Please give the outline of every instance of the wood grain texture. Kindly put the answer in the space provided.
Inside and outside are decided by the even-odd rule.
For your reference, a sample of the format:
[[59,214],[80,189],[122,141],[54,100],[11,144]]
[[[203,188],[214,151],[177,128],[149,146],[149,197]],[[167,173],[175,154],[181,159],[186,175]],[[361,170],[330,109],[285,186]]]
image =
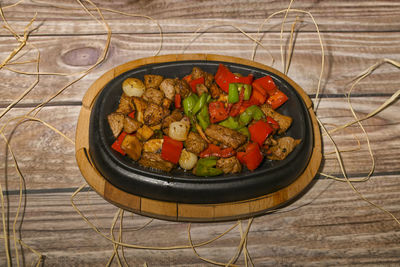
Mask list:
[[[400,35],[396,33],[324,33],[323,37],[326,55],[325,69],[321,93],[342,95],[349,90],[351,81],[355,76],[373,64],[384,58],[399,60],[400,48]],[[101,53],[105,43],[105,37],[91,36],[60,36],[56,37],[32,37],[30,41],[41,49],[41,72],[79,73],[89,68],[95,57]],[[155,55],[159,44],[159,35],[113,35],[110,49],[105,61],[82,80],[74,84],[54,101],[61,102],[80,102],[88,87],[104,73],[118,65],[132,60]],[[305,33],[299,33],[296,44],[288,76],[301,86],[308,94],[315,94],[320,71],[321,57],[317,34]],[[246,37],[240,34],[224,33],[201,35],[184,53],[208,53],[239,57],[250,60],[254,46]],[[395,92],[400,81],[400,77],[393,66],[385,66],[375,72],[373,76],[362,81],[355,90],[353,94],[391,94]],[[4,106],[12,101],[20,94],[34,81],[36,77],[17,74],[4,70],[0,74],[2,93],[0,105]],[[28,104],[37,103],[80,76],[78,75],[64,77],[56,76],[42,76],[38,85],[22,103]],[[180,54],[189,44],[194,35],[189,34],[171,34],[164,37],[162,54]],[[276,33],[265,37],[264,43],[277,61],[272,67],[282,71],[280,60],[280,35]],[[254,61],[271,66],[271,59],[265,49],[259,48]],[[11,50],[10,46],[11,38],[0,38],[0,57],[4,59]],[[27,66],[12,66],[12,67],[31,72],[35,72],[34,63]],[[25,56],[20,60],[34,59],[35,54],[32,49],[32,53]]]
[[[255,218],[249,235],[248,248],[256,266],[337,264],[344,265],[363,265],[398,264],[400,249],[399,243],[400,237],[396,224],[386,215],[362,201],[354,194],[347,184],[324,179],[316,182],[308,192],[294,203],[278,212]],[[70,193],[59,193],[55,194],[28,194],[25,219],[22,229],[23,237],[26,243],[33,246],[46,255],[45,266],[90,265],[103,265],[112,253],[112,246],[104,238],[93,232],[72,209],[69,200]],[[124,242],[148,246],[187,245],[187,224],[155,220],[147,227],[139,231],[133,231],[148,222],[149,218],[126,214],[124,221]],[[190,249],[165,251],[125,249],[125,254],[130,263],[135,266],[142,265],[145,261],[150,266],[159,266],[172,265],[183,266],[191,264],[209,266],[197,258]],[[365,183],[355,185],[366,197],[390,210],[399,217],[399,200],[400,180],[395,176],[378,176]],[[79,207],[89,219],[99,227],[104,234],[108,234],[116,208],[108,204],[94,192],[81,192],[75,200]],[[238,228],[214,243],[198,249],[200,255],[219,261],[228,261],[239,241]],[[228,223],[192,224],[191,234],[194,244],[208,240],[227,230],[234,222]],[[244,261],[242,256],[237,263],[243,266]],[[0,260],[4,261],[4,254],[0,254]],[[32,259],[31,254],[27,252],[27,258]],[[15,210],[13,204],[11,216]],[[248,221],[243,221],[244,228]],[[9,198],[15,200],[16,195]]]
[[[264,1],[260,0],[252,1],[237,1],[231,0],[221,3],[213,1],[167,1],[163,0],[149,1],[136,1],[122,0],[120,1],[93,1],[101,8],[107,8],[134,14],[138,14],[150,16],[159,21],[165,32],[194,32],[199,25],[208,23],[213,20],[243,25],[245,30],[256,32],[260,23],[274,12],[286,9],[290,1]],[[320,26],[322,31],[398,31],[400,27],[398,19],[400,12],[400,4],[396,1],[370,1],[366,0],[354,2],[344,0],[328,1],[307,0],[303,1],[295,1],[291,8],[305,10],[311,12]],[[54,34],[98,34],[104,32],[103,28],[86,14],[76,1],[70,0],[58,3],[54,3],[70,9],[74,8],[79,10],[60,9],[47,4],[39,4],[34,1],[25,3],[6,11],[7,19],[16,23],[16,29],[23,30],[26,24],[26,18],[32,18],[37,11],[37,24],[44,23],[43,27],[34,33],[43,35]],[[149,32],[153,33],[158,31],[156,27],[143,27],[142,23],[147,20],[111,13],[104,10],[103,15],[109,22],[115,33],[128,33]],[[284,15],[271,19],[270,25],[274,26],[274,31],[280,31],[280,24]],[[300,18],[305,20],[304,29],[315,31],[310,19],[305,15],[300,14]],[[4,1],[3,6],[16,2],[14,1]],[[289,21],[294,21],[295,16],[289,16]],[[6,30],[1,30],[0,34],[7,34]],[[222,28],[222,31],[233,30],[228,28]],[[51,1],[42,1],[42,3],[51,3]],[[85,23],[85,27],[80,27],[81,23]]]
[[[395,266],[400,265],[399,227],[388,215],[360,200],[347,184],[325,179],[321,175],[305,194],[281,212],[255,218],[249,234],[248,248],[256,266],[286,266],[290,265],[311,266]],[[74,146],[35,121],[17,128],[11,141],[20,167],[25,176],[28,193],[21,233],[23,241],[47,256],[44,266],[104,266],[112,253],[111,243],[94,233],[72,208],[69,200],[73,191],[84,182],[75,161]],[[311,12],[319,24],[327,56],[323,84],[323,98],[316,113],[323,122],[341,125],[353,119],[343,94],[349,89],[352,78],[380,59],[389,58],[399,61],[400,1],[352,1],[340,0],[328,1],[306,0],[294,2],[293,8],[301,8]],[[106,39],[105,29],[81,11],[54,8],[34,1],[25,1],[20,6],[4,11],[6,17],[19,34],[37,11],[36,29],[29,40],[41,49],[41,71],[80,72],[89,67],[98,57]],[[197,28],[214,23],[236,25],[255,36],[259,25],[269,14],[287,7],[289,1],[256,0],[252,1],[159,1],[118,1],[95,1],[99,6],[152,16],[160,22],[165,36],[161,54],[181,53]],[[40,113],[39,117],[53,124],[70,138],[74,138],[83,95],[92,83],[108,70],[127,61],[154,55],[159,45],[158,28],[145,19],[128,17],[104,12],[113,33],[110,50],[105,61],[91,73],[62,94]],[[368,182],[354,184],[366,197],[400,217],[400,152],[400,113],[398,100],[391,107],[363,123],[369,135],[376,162],[375,173]],[[320,61],[319,42],[309,19],[302,16],[289,75],[309,94],[315,95]],[[126,215],[124,223],[126,230],[123,241],[151,246],[187,245],[187,224],[156,220],[143,230],[133,231],[150,220],[146,217]],[[356,88],[352,102],[358,115],[363,116],[375,109],[398,89],[400,82],[397,68],[387,65],[377,70]],[[185,53],[210,53],[241,57],[249,59],[252,53],[252,43],[231,27],[215,27],[195,40]],[[332,135],[341,150],[357,148],[357,137],[361,143],[360,150],[341,154],[350,177],[363,177],[369,172],[371,162],[365,140],[359,127],[353,126]],[[131,266],[142,266],[145,262],[150,266],[211,266],[198,259],[190,249],[167,251],[126,249],[125,254]],[[103,232],[107,234],[117,208],[109,204],[94,192],[81,192],[76,200],[82,210]],[[20,105],[0,120],[1,125],[8,119],[25,113],[32,106],[40,102],[77,77],[41,76],[39,84]],[[0,69],[0,111],[12,101],[35,80],[35,76],[19,75]],[[6,200],[10,207],[10,219],[14,214],[17,201],[18,176],[2,142],[0,151],[0,183],[10,194]],[[213,244],[198,249],[200,255],[218,261],[228,262],[239,242],[239,231],[236,229]],[[264,29],[265,35],[263,42],[277,61],[273,67],[281,70],[280,59],[279,33],[282,16],[273,19]],[[224,231],[234,223],[192,224],[192,236],[195,243],[207,240]],[[0,26],[0,63],[17,45],[15,39],[6,29]],[[324,173],[340,175],[340,168],[334,155],[326,155],[321,168]],[[269,66],[270,59],[266,51],[259,49],[255,60]],[[30,266],[36,257],[30,252],[24,249],[24,266]],[[324,152],[333,152],[333,146],[325,136],[323,142]],[[0,242],[0,266],[5,266],[4,242]],[[284,31],[289,32],[296,15],[290,15]],[[76,1],[70,0],[56,3],[79,8]],[[19,60],[32,59],[37,54],[32,50]],[[12,67],[33,71],[34,64]],[[17,1],[1,1],[2,7]],[[244,267],[244,260],[242,255],[237,263]],[[12,128],[7,128],[6,135],[10,135]],[[285,34],[284,44],[289,39]]]

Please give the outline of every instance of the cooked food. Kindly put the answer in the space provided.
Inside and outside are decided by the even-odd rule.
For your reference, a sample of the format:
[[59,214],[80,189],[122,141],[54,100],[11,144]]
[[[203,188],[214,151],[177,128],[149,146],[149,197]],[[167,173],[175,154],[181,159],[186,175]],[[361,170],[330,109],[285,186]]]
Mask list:
[[182,78],[168,78],[158,75],[144,75],[143,81],[137,78],[128,78],[122,84],[122,93],[117,110],[106,117],[116,141],[110,146],[116,151],[131,158],[142,166],[167,172],[179,167],[198,176],[213,176],[225,174],[232,174],[255,170],[266,160],[283,160],[292,152],[301,141],[285,135],[292,123],[292,118],[275,111],[289,99],[275,84],[270,75],[256,79],[250,74],[246,76],[230,72],[226,66],[220,64],[215,75],[204,71],[198,67],[194,67],[188,75]]
[[124,117],[123,126],[123,130],[128,133],[132,133],[136,131],[141,127],[142,123],[139,122],[133,118],[129,117],[130,116],[126,116]]
[[140,97],[142,96],[145,90],[145,86],[143,82],[139,79],[135,78],[127,78],[127,79],[123,81],[122,86],[123,91],[126,95],[132,97],[130,96]]
[[123,128],[124,124],[124,120],[125,116],[121,113],[116,112],[109,114],[107,117],[109,125],[115,138],[117,138],[121,132]]
[[208,144],[198,133],[194,132],[190,132],[185,142],[185,146],[188,151],[193,153],[197,155],[199,154],[207,148]]
[[160,106],[162,104],[164,97],[164,93],[161,91],[157,89],[153,88],[150,88],[146,89],[143,95],[143,99],[149,102],[151,102],[155,104]]
[[157,153],[155,153],[143,152],[138,163],[145,167],[148,167],[168,172],[172,170],[174,166],[174,164],[161,158],[161,154]]
[[272,160],[282,160],[286,158],[288,154],[290,154],[293,150],[301,141],[302,140],[295,140],[294,138],[290,137],[283,137],[278,139],[277,138],[277,143],[274,145],[270,147],[270,155],[268,155],[268,158]]
[[160,85],[163,80],[163,76],[157,75],[144,75],[144,83],[146,88],[153,88],[157,89]]

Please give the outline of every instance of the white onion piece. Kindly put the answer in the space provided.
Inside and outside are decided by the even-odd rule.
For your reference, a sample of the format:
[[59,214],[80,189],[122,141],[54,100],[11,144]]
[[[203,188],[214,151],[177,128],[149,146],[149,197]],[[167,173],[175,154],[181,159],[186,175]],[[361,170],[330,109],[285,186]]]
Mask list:
[[196,164],[198,159],[196,155],[195,154],[190,152],[185,149],[183,149],[180,156],[179,163],[180,167],[186,170],[190,170],[193,169]]
[[145,90],[145,86],[143,82],[139,79],[135,78],[128,78],[123,81],[122,86],[123,92],[127,95],[131,97],[131,96],[140,97],[142,96]]
[[185,141],[187,139],[188,131],[189,133],[189,128],[186,123],[179,121],[175,121],[177,122],[172,122],[169,126],[169,137],[170,137],[175,140],[181,141]]

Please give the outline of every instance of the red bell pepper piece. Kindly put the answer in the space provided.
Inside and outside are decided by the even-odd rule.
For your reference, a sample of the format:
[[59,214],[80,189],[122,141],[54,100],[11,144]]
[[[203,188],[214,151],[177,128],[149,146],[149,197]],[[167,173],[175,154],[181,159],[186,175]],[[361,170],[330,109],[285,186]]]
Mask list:
[[257,100],[256,102],[254,99],[250,100],[252,99],[245,101],[244,100],[240,108],[239,114],[243,113],[247,108],[253,105],[259,105]]
[[180,109],[181,107],[181,95],[179,94],[175,94],[174,103],[176,109]]
[[132,112],[127,115],[131,118],[134,119],[135,111],[132,111]]
[[237,153],[237,157],[238,159],[241,163],[246,165],[247,169],[252,170],[254,170],[259,166],[263,159],[263,156],[257,143],[251,143],[247,145],[246,150],[245,152],[239,152]]
[[196,85],[199,84],[204,84],[205,80],[203,76],[197,79],[193,80],[192,79],[189,83],[189,84],[193,92],[195,93],[197,92],[196,89]]
[[220,63],[217,72],[214,77],[215,82],[216,82],[221,89],[227,93],[229,92],[229,84],[232,83],[236,83],[251,84],[254,78],[251,74],[245,77],[239,77],[232,73],[225,65],[221,64]]
[[252,92],[252,94],[249,100],[250,101],[254,103],[256,103],[256,105],[259,105],[264,104],[267,99],[267,97],[266,93],[255,88],[254,88]]
[[246,157],[245,155],[246,161],[246,165],[249,170],[255,170],[260,164],[262,162],[263,156],[257,143],[252,143],[248,145],[246,149]]
[[224,103],[220,101],[215,101],[217,102],[211,102],[209,105],[209,109],[210,119],[211,123],[216,123],[220,121],[225,120],[228,116],[229,115],[226,109],[225,108]]
[[251,140],[257,143],[258,143],[261,147],[267,137],[273,132],[273,128],[271,127],[269,123],[262,121],[264,120],[260,120],[255,123],[251,125],[248,127],[250,134]]
[[192,79],[192,75],[190,74],[188,75],[184,77],[183,76],[183,81],[184,79],[187,83],[191,83],[190,82]]
[[237,152],[236,156],[240,163],[242,164],[246,164],[245,157],[246,153],[244,152]]
[[206,149],[199,154],[199,157],[202,158],[210,157],[214,156],[216,157],[225,158],[233,156],[236,154],[236,151],[231,147],[223,149],[222,149],[218,146],[210,143]]
[[111,148],[123,155],[126,155],[126,153],[121,147],[123,141],[127,134],[127,133],[123,131],[114,142],[111,146]]
[[270,125],[275,131],[279,129],[280,127],[279,123],[276,121],[271,117],[267,116],[266,121],[267,119],[267,123],[271,124]]
[[164,136],[163,139],[164,139],[161,152],[161,158],[172,163],[176,164],[180,161],[179,160],[183,147],[183,143],[179,141],[173,139],[167,136]]
[[263,91],[270,96],[274,94],[277,89],[277,88],[274,82],[271,77],[267,75],[261,78],[254,80],[254,82],[252,84],[253,88],[257,89],[255,90]]
[[277,91],[267,99],[267,103],[273,108],[271,109],[276,109],[286,102],[288,99],[288,97],[281,91],[277,89]]

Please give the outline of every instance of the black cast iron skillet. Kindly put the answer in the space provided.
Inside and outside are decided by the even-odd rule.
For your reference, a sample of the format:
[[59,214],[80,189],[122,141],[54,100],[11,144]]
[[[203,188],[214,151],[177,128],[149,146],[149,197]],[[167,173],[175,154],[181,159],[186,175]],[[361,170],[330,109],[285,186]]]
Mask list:
[[[310,158],[313,146],[313,131],[308,111],[302,99],[292,86],[282,77],[262,69],[234,63],[215,61],[194,60],[159,63],[142,66],[123,73],[109,82],[98,96],[92,111],[90,119],[89,137],[90,155],[97,169],[110,183],[124,191],[139,196],[157,200],[184,203],[199,204],[231,202],[249,199],[272,193],[292,183],[300,175],[307,165]],[[210,73],[215,74],[220,63],[225,64],[232,72],[244,75],[253,74],[256,79],[269,74],[276,84],[290,99],[276,111],[293,118],[293,123],[286,135],[302,141],[284,161],[273,161],[265,159],[255,171],[248,171],[245,167],[242,173],[209,177],[197,177],[190,172],[186,172],[178,168],[169,173],[154,170],[143,167],[129,158],[118,153],[110,148],[115,139],[107,122],[107,115],[116,110],[122,93],[122,82],[129,77],[134,77],[142,79],[145,74],[158,74],[167,78],[183,77],[190,73],[193,67],[197,66]]]

